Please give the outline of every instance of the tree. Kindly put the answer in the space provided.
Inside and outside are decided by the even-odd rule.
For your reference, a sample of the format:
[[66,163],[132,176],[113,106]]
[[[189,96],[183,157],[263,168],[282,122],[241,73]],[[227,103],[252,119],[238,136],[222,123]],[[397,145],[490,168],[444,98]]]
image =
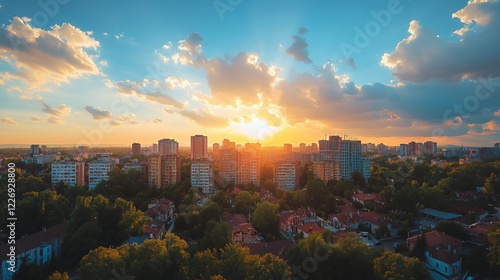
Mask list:
[[490,251],[488,254],[488,258],[490,262],[492,268],[498,272],[500,271],[500,223],[497,222],[491,226],[488,232],[487,237],[489,244]]
[[238,194],[235,201],[234,208],[235,212],[247,216],[248,214],[253,212],[255,208],[255,199],[251,193],[247,191],[242,191],[238,193]]
[[269,253],[261,257],[257,255],[253,255],[249,256],[249,268],[246,279],[251,280],[274,280],[289,279],[291,275],[291,270],[285,261]]
[[203,229],[209,221],[220,221],[220,218],[222,214],[222,207],[218,204],[209,200],[203,207],[200,212],[200,217],[202,224]]
[[55,271],[54,273],[47,278],[47,280],[70,280],[69,276],[67,272],[60,273],[59,271]]
[[399,253],[395,253],[391,251],[385,251],[381,256],[373,260],[374,265],[374,269],[376,276],[380,279],[403,280],[433,280],[425,264],[421,262],[418,258],[407,258]]
[[218,254],[216,249],[210,249],[199,252],[195,253],[192,262],[191,269],[190,274],[191,272],[191,278],[194,279],[198,277],[202,280],[207,280],[211,279],[211,277],[216,275],[220,273],[222,261],[218,259]]
[[259,203],[253,213],[252,220],[252,224],[255,228],[258,231],[265,234],[270,234],[274,236],[279,236],[279,215],[277,214],[277,210],[275,205],[267,201],[262,201],[264,202]]
[[446,234],[464,241],[469,239],[468,238],[468,234],[466,230],[460,225],[459,224],[452,221],[442,221],[437,224],[434,229],[438,231],[443,232]]
[[249,249],[238,244],[234,244],[230,243],[225,246],[221,251],[221,275],[227,279],[245,279],[248,272],[249,266],[248,260],[249,254]]
[[126,273],[132,275],[139,276],[143,279],[162,279],[166,278],[168,274],[167,271],[172,268],[173,264],[168,255],[168,251],[165,245],[165,242],[157,239],[149,239],[140,245],[134,244],[130,246],[129,261],[130,272]]
[[491,173],[491,175],[487,178],[485,183],[484,186],[483,192],[490,194],[500,194],[500,176],[496,175],[495,173]]
[[307,183],[306,189],[306,193],[308,198],[308,205],[316,207],[317,206],[322,205],[324,204],[324,200],[327,193],[327,192],[326,188],[322,180],[317,179],[313,179],[315,180],[309,180]]
[[417,239],[414,247],[410,255],[419,259],[423,262],[425,262],[426,258],[425,257],[425,253],[427,250],[427,245],[425,237],[425,234],[421,234]]
[[80,266],[78,270],[78,275],[79,279],[85,279],[106,280],[115,278],[112,272],[114,270],[118,271],[125,266],[123,258],[120,254],[118,250],[109,248],[102,247],[98,247],[97,249],[92,250],[86,255],[82,258],[80,262]]
[[211,220],[207,224],[206,228],[204,232],[203,237],[200,243],[201,248],[210,248],[221,249],[231,242],[230,228],[228,224],[224,222],[222,223]]

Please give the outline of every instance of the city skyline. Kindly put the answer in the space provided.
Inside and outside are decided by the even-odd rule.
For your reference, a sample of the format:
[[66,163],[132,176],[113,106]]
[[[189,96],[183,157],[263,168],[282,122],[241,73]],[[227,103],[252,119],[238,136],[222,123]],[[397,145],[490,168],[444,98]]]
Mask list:
[[191,136],[197,134],[209,135],[209,143],[220,143],[227,138],[239,143],[260,143],[264,146],[281,146],[285,143],[316,143],[327,135],[346,135],[364,142],[397,146],[402,143],[433,141],[439,145],[492,146],[500,140],[500,69],[500,40],[496,34],[500,23],[500,2],[496,0],[480,1],[372,1],[362,4],[319,1],[289,5],[284,1],[208,1],[201,3],[193,1],[153,1],[147,4],[130,1],[51,1],[28,5],[0,0],[0,117],[1,145],[28,145],[34,143],[49,145],[127,146],[137,142],[145,147],[167,136],[178,141],[181,147],[189,146]]

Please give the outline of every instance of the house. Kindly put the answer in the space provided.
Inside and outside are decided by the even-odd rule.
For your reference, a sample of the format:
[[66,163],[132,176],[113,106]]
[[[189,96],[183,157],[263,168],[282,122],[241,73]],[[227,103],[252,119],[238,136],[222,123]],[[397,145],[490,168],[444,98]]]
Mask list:
[[[64,224],[60,224],[52,227],[45,228],[41,231],[20,239],[16,241],[15,247],[16,259],[16,270],[17,272],[24,258],[27,262],[27,264],[35,264],[38,266],[42,266],[47,264],[54,258],[60,255],[62,250],[62,245],[65,234],[66,233]],[[9,262],[10,260],[8,255],[10,251],[10,244],[0,244],[0,250],[2,261],[1,271],[2,279],[9,280],[13,278],[13,273],[8,270],[10,266]]]
[[277,201],[278,199],[269,191],[265,189],[261,189],[260,194],[260,198],[261,198],[269,202],[273,203]]
[[435,220],[445,220],[445,221],[454,219],[462,216],[462,215],[446,212],[433,209],[429,208],[424,208],[419,211],[422,216],[425,217]]
[[313,222],[317,221],[316,212],[311,206],[306,208],[300,208],[296,210],[283,211],[279,214],[280,226],[281,230],[286,232],[297,233],[298,226],[302,225],[307,222]]
[[488,219],[484,221],[470,224],[466,229],[466,230],[470,237],[469,241],[477,244],[484,245],[488,244],[487,235],[488,232],[492,224],[498,222],[498,219],[491,218],[493,219]]
[[[462,267],[462,261],[460,257],[462,249],[462,241],[438,231],[433,231],[425,234],[425,238],[427,246],[427,251],[425,252],[426,264],[430,269],[447,278],[455,277],[461,273]],[[407,246],[410,253],[415,246],[418,236],[415,236],[407,239]]]
[[366,203],[370,203],[373,205],[381,206],[384,204],[383,201],[383,200],[380,194],[371,194],[357,193],[352,196],[352,200],[360,203],[361,203],[364,207]]
[[470,206],[464,203],[453,203],[448,209],[450,212],[460,214],[464,216],[477,221],[481,221],[487,218],[488,212],[487,210],[477,207]]
[[147,222],[146,221],[144,232],[146,234],[152,239],[163,239],[163,236],[164,238],[166,232],[165,227],[165,223],[159,219],[153,218],[153,219]]
[[282,259],[286,260],[286,256],[288,251],[291,246],[296,244],[298,241],[291,239],[284,240],[278,240],[270,242],[257,243],[253,244],[245,244],[244,246],[250,249],[250,254],[263,256],[269,253],[273,255]]
[[329,224],[338,229],[357,229],[360,223],[363,223],[361,212],[357,211],[355,212],[350,212],[335,214],[331,214],[328,216],[328,220]]
[[362,212],[361,214],[361,218],[364,224],[368,226],[371,230],[371,234],[376,234],[378,229],[385,226],[388,230],[391,237],[396,236],[398,233],[398,225],[399,223],[390,218],[383,215],[377,212]]
[[250,224],[244,215],[240,214],[234,214],[224,219],[229,225],[231,232],[231,237],[233,242],[245,244],[260,243],[261,239],[254,227]]
[[307,238],[310,234],[315,233],[322,233],[324,229],[320,226],[317,224],[313,222],[307,222],[303,224],[298,226],[297,231],[298,234],[302,233],[304,238]]
[[173,202],[166,198],[162,198],[160,199],[156,199],[151,201],[148,205],[148,210],[146,210],[145,215],[146,216],[151,218],[155,218],[159,220],[164,222],[168,222],[172,220],[174,218],[174,214],[175,206]]

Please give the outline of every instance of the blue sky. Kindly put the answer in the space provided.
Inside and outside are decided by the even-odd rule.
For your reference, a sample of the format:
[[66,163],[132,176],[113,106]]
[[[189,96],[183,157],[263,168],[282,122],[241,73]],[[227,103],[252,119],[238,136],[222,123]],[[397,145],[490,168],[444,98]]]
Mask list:
[[0,128],[3,144],[129,144],[137,141],[147,145],[165,137],[175,138],[182,144],[188,145],[190,135],[206,134],[212,143],[227,138],[241,142],[258,142],[271,145],[285,143],[315,142],[326,134],[348,135],[369,142],[394,145],[411,141],[433,140],[441,144],[457,144],[490,146],[499,141],[500,105],[499,87],[500,43],[496,31],[500,26],[500,4],[496,1],[339,1],[258,1],[236,0],[196,1],[100,1],[50,0],[45,8],[36,1],[0,1]]

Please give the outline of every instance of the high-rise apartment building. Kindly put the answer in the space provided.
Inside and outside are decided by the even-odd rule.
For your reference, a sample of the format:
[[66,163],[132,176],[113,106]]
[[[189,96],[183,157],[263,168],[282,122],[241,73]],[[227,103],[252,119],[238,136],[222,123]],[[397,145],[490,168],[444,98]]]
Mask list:
[[255,153],[251,151],[246,150],[238,153],[237,170],[237,184],[241,185],[246,184],[250,184],[250,183],[258,185],[260,182],[260,170],[261,166],[260,161],[260,156]]
[[30,148],[30,154],[31,156],[36,155],[41,153],[41,150],[39,145],[31,145]]
[[362,172],[361,167],[361,141],[357,140],[341,140],[340,145],[340,161],[339,159],[340,166],[341,178],[345,180],[350,180],[352,172]]
[[327,140],[319,140],[318,143],[319,150],[320,152],[322,151],[329,150],[329,141]]
[[237,178],[238,152],[234,149],[228,148],[224,148],[220,150],[219,157],[220,163],[219,173],[220,179],[224,185],[231,184],[237,184]]
[[400,144],[399,153],[400,156],[408,156],[409,154],[409,145],[407,144]]
[[51,164],[52,186],[57,185],[61,181],[70,186],[85,186],[85,162],[63,161],[59,162],[54,162]]
[[437,154],[437,143],[432,141],[427,141],[423,144],[424,146],[423,153],[434,156],[438,155]]
[[340,174],[340,165],[332,161],[327,162],[327,161],[318,162],[320,161],[313,163],[313,172],[316,178],[320,179],[324,182],[326,183],[331,180],[337,180],[337,181],[341,179]]
[[341,147],[341,143],[342,139],[340,136],[329,136],[328,144],[329,148],[329,150],[335,151],[339,151]]
[[199,160],[208,158],[208,140],[207,136],[201,135],[194,135],[196,136],[191,136],[191,160]]
[[132,155],[135,156],[140,155],[141,153],[141,144],[139,143],[133,143],[132,146]]
[[287,154],[291,154],[293,150],[292,144],[285,143],[284,146],[284,153]]
[[203,159],[201,160],[196,160],[191,162],[191,186],[195,188],[202,187],[202,192],[206,194],[207,193],[211,193],[215,192],[213,162],[207,159]]
[[177,155],[178,153],[178,142],[173,139],[162,139],[158,141],[158,145],[159,155]]
[[113,162],[108,160],[99,160],[97,161],[88,163],[88,179],[89,190],[93,190],[97,185],[97,184],[103,180],[109,180],[109,172],[110,172],[113,165]]
[[150,187],[159,188],[165,185],[169,185],[177,183],[181,180],[180,174],[181,170],[181,161],[180,156],[176,155],[162,155],[158,156],[154,155],[148,158],[149,163],[148,174],[148,182]]
[[297,164],[290,162],[281,162],[274,165],[274,177],[273,182],[279,187],[286,190],[294,190],[298,185],[298,175]]

